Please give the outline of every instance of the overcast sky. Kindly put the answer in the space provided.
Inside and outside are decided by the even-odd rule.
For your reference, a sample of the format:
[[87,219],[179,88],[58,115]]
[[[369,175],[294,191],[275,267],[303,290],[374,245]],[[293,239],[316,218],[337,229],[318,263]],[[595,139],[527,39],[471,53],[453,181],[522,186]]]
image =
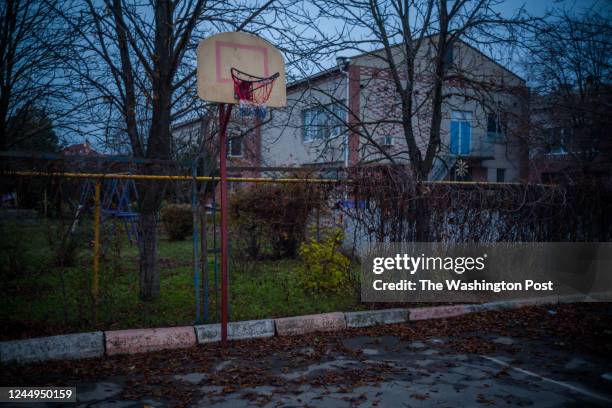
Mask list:
[[[560,8],[568,11],[572,14],[579,14],[591,8],[594,8],[608,15],[612,13],[612,0],[506,0],[497,6],[502,15],[507,16],[512,16],[519,8],[524,7],[529,14],[536,16],[543,16],[547,10]],[[526,76],[520,62],[519,53],[515,51],[500,52],[498,55],[491,55],[496,60],[520,75]],[[328,57],[315,66],[311,63],[308,72],[301,71],[295,73],[300,76],[307,74],[312,74],[324,68],[328,68],[334,65],[336,60],[336,53],[331,53]],[[345,52],[341,55],[351,56],[355,53]],[[266,0],[257,0],[260,5]],[[325,30],[322,26],[318,28]]]
[[[499,7],[501,12],[506,15],[511,15],[519,8],[524,7],[527,12],[532,15],[538,17],[544,16],[546,12],[552,9],[563,9],[569,12],[569,14],[581,14],[592,9],[608,14],[612,13],[612,0],[531,0],[527,1],[523,0],[505,0]],[[513,71],[529,80],[528,76],[524,70],[524,64],[521,62],[520,53],[515,51],[504,57],[496,56],[499,62],[505,65]]]
[[[506,0],[496,6],[503,16],[510,17],[515,14],[518,9],[524,8],[527,13],[535,17],[543,17],[547,11],[554,9],[564,9],[570,14],[579,15],[590,9],[598,10],[601,13],[612,14],[612,0]],[[519,49],[510,49],[499,47],[495,47],[495,49],[481,50],[488,54],[498,62],[525,78],[523,59]],[[296,76],[311,75],[323,69],[332,67],[336,62],[336,56],[341,55],[350,57],[360,53],[354,50],[348,50],[335,54],[331,54],[324,60],[320,61],[320,66],[310,66],[309,72],[294,72]],[[329,29],[333,31],[334,27],[330,24]],[[327,27],[318,26],[324,31]],[[357,34],[361,30],[358,30],[352,33]],[[376,44],[375,48],[379,48],[380,44]]]
[[597,8],[607,8],[608,12],[612,6],[612,1],[608,0],[531,0],[527,1],[523,0],[506,0],[500,7],[502,12],[506,14],[511,14],[513,11],[522,6],[531,14],[538,16],[544,15],[547,9],[554,8],[562,8],[579,12],[594,6]]

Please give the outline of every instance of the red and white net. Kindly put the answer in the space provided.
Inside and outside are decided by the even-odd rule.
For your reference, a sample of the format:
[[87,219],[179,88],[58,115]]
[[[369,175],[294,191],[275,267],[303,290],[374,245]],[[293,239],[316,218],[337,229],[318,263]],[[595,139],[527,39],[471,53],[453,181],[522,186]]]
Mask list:
[[281,75],[277,73],[269,77],[260,77],[245,73],[235,68],[231,68],[231,72],[234,88],[235,98],[239,100],[240,104],[240,111],[243,116],[253,115],[258,116],[266,115],[265,105],[269,98],[276,80]]

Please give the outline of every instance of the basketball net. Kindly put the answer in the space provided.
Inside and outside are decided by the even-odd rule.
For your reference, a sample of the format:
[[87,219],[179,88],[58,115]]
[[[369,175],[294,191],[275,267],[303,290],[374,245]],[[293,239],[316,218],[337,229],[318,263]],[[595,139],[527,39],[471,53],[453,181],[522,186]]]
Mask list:
[[245,73],[235,68],[231,68],[231,72],[234,88],[235,98],[239,100],[239,115],[244,118],[253,117],[262,120],[266,118],[267,114],[267,110],[266,103],[270,96],[275,80],[281,75],[277,73],[269,77],[260,77]]

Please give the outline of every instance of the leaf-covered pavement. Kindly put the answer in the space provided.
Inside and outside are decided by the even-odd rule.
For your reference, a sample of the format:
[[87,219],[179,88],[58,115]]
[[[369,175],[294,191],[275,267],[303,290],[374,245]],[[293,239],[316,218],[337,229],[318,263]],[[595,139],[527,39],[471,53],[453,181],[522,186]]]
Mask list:
[[459,317],[311,335],[235,342],[226,350],[215,344],[188,349],[90,360],[52,362],[35,365],[2,367],[2,385],[52,385],[77,386],[77,395],[83,406],[250,406],[458,406],[533,405],[537,406],[582,403],[607,405],[606,397],[612,399],[606,374],[612,372],[612,305],[600,303],[526,308],[514,311],[476,313]]

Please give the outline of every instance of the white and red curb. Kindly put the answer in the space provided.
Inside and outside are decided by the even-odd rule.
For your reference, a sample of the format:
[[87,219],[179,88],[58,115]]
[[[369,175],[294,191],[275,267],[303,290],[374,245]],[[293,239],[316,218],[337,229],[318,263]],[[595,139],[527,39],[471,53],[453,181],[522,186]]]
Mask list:
[[[124,330],[71,334],[0,342],[0,363],[27,363],[61,359],[75,359],[92,358],[122,354],[131,354],[163,350],[193,347],[197,344],[203,344],[220,341],[220,324],[216,324],[161,328]],[[402,308],[341,313],[337,312],[271,319],[232,322],[228,324],[228,339],[239,340],[280,336],[291,336],[323,331],[338,331],[348,328],[355,328],[459,316],[476,312],[517,309],[527,306],[606,300],[611,298],[610,293],[598,293],[590,296],[573,295],[491,302],[482,304],[466,304],[403,309]]]
[[[228,323],[228,340],[237,340],[272,337],[275,335],[275,323],[273,319],[267,319],[263,320],[254,320]],[[221,326],[218,322],[217,324],[199,325],[194,327],[196,334],[198,344],[217,342],[221,340]]]
[[149,329],[140,329],[109,331],[105,332],[106,343],[106,355],[127,354],[131,354],[169,349],[184,348],[195,346],[196,342],[196,337],[193,325],[182,327],[157,328]]
[[401,308],[394,309],[374,310],[365,311],[351,312],[344,313],[347,328],[355,328],[366,327],[389,324],[403,323],[409,321],[409,309]]
[[346,325],[344,313],[340,312],[329,313],[281,318],[275,320],[276,331],[278,336],[284,336],[299,335],[319,331],[336,331],[345,329]]
[[0,342],[0,359],[1,363],[16,362],[25,363],[58,359],[76,359],[102,357],[105,351],[104,344],[104,336],[103,332],[91,332],[85,333],[71,334],[37,338]]
[[440,306],[417,308],[408,308],[410,321],[424,320],[453,317],[473,312],[469,305],[453,305],[451,306]]

